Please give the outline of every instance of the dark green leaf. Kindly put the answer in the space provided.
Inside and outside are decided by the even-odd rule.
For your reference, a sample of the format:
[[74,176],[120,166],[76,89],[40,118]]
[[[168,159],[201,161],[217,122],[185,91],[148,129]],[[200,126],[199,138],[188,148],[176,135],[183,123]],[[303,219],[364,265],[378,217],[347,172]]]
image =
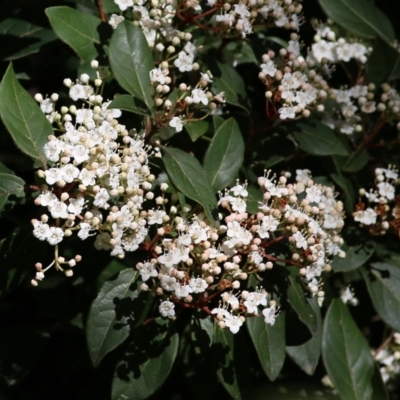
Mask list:
[[381,84],[387,79],[394,69],[396,63],[400,58],[400,54],[391,46],[378,37],[375,41],[372,52],[368,59],[367,66],[367,82],[374,83],[377,87]]
[[246,63],[253,63],[257,65],[259,62],[251,46],[248,42],[242,41],[231,41],[224,49],[224,53],[223,55],[225,63],[233,65],[238,65]]
[[125,20],[119,24],[113,34],[110,42],[109,53],[110,65],[116,79],[120,85],[132,95],[145,103],[150,110],[152,110],[153,102],[150,89],[150,72],[154,67],[153,58],[146,39],[140,27],[136,26],[131,22]]
[[388,79],[391,80],[395,80],[400,79],[400,55],[397,60],[397,61],[393,67],[393,69]]
[[142,303],[139,298],[140,290],[137,289],[137,280],[139,276],[139,272],[133,269],[129,268],[120,272],[116,278],[106,282],[93,302],[91,306],[88,318],[86,331],[88,347],[89,352],[93,365],[96,366],[106,354],[113,350],[127,338],[131,329],[140,318],[139,314]]
[[0,115],[4,124],[10,133],[18,147],[25,153],[32,157],[41,161],[42,165],[46,165],[46,161],[44,156],[43,147],[48,141],[48,136],[53,134],[53,130],[49,122],[39,107],[26,90],[21,86],[16,78],[11,63],[0,84]]
[[390,21],[383,13],[380,9],[367,0],[319,0],[321,6],[327,15],[338,24],[342,26],[346,29],[362,37],[371,38],[378,36],[385,41],[391,43],[395,40],[395,34]]
[[212,349],[218,378],[220,382],[224,387],[233,399],[242,399],[238,381],[237,368],[235,364],[234,351],[234,336],[230,331],[220,328],[217,323],[214,323],[214,341]]
[[372,267],[368,272],[363,266],[360,270],[365,281],[373,303],[377,312],[385,322],[394,329],[399,332],[400,328],[400,268],[391,264],[385,263],[374,263],[370,265]]
[[211,68],[213,76],[213,84],[214,94],[217,94],[221,92],[225,92],[226,100],[227,103],[236,106],[240,107],[248,113],[249,108],[248,103],[246,90],[244,82],[242,78],[239,74],[234,68],[229,65],[217,62],[216,68]]
[[120,95],[111,102],[108,107],[110,109],[114,109],[114,108],[126,111],[145,116],[150,115],[150,112],[145,104],[140,100],[130,95]]
[[247,211],[251,213],[256,214],[259,210],[259,202],[262,202],[262,193],[260,188],[255,186],[251,185],[247,187],[248,195],[246,203],[247,203]]
[[348,155],[349,151],[340,138],[336,136],[333,130],[327,126],[316,120],[300,121],[293,125],[292,124],[287,128],[302,149],[308,153],[313,155],[317,155],[321,156],[326,155]]
[[190,137],[193,142],[195,142],[195,141],[206,133],[209,127],[209,126],[208,122],[204,121],[194,121],[190,122],[187,122],[184,126]]
[[13,171],[7,167],[2,163],[0,161],[0,173],[15,175]]
[[89,61],[96,59],[98,55],[98,50],[101,44],[100,37],[99,28],[102,23],[100,19],[96,17],[73,9],[65,6],[60,6],[56,7],[51,7],[46,9],[45,12],[54,31],[60,39],[68,45],[83,59]]
[[365,264],[367,260],[371,257],[374,252],[374,242],[370,241],[363,243],[359,244],[349,247],[345,245],[342,246],[342,250],[346,252],[346,257],[342,258],[335,256],[331,264],[332,267],[335,272],[345,272],[349,271],[354,270]]
[[274,326],[265,323],[263,316],[246,319],[246,324],[258,356],[262,367],[265,373],[270,380],[273,381],[277,378],[283,366],[285,358],[285,316],[282,312],[276,319]]
[[116,259],[114,257],[109,264],[105,267],[98,277],[96,281],[96,285],[99,290],[105,283],[108,280],[121,271],[127,268],[127,265],[122,263]]
[[240,168],[243,162],[244,152],[244,142],[239,127],[234,119],[230,118],[221,124],[216,131],[205,155],[203,165],[208,177],[215,192],[222,190],[235,179]]
[[373,376],[371,381],[372,385],[373,392],[372,399],[383,400],[389,400],[389,397],[385,383],[383,381],[381,373],[379,369],[378,365],[375,365]]
[[352,185],[351,181],[340,173],[332,173],[334,174],[330,174],[330,176],[337,186],[338,186],[342,189],[342,193],[344,196],[345,207],[347,212],[350,213],[354,210],[353,209],[355,202],[356,196],[353,185]]
[[306,300],[314,311],[316,315],[317,319],[317,330],[313,335],[311,339],[303,344],[296,346],[290,346],[286,347],[286,352],[299,367],[305,372],[309,375],[313,375],[316,368],[318,364],[321,351],[322,329],[322,325],[321,314],[316,297],[311,298]]
[[367,164],[369,156],[367,149],[363,146],[360,146],[352,153],[346,161],[342,168],[342,171],[349,172],[349,173],[353,172],[357,172],[359,171]]
[[3,208],[9,196],[24,197],[24,188],[25,182],[20,178],[14,175],[4,173],[0,173],[0,213]]
[[366,400],[371,399],[372,392],[371,379],[374,368],[374,362],[371,355],[369,346],[361,332],[359,330],[347,308],[340,299],[334,299],[327,313],[323,327],[322,354],[326,369],[337,391],[342,399],[351,400]]
[[168,332],[165,321],[160,321],[158,318],[151,326],[154,332],[147,329],[140,337],[134,337],[124,356],[118,364],[115,371],[115,375],[112,386],[112,400],[125,400],[127,399],[142,400],[146,399],[160,387],[170,373],[177,354],[179,339],[177,332],[167,337]]
[[18,50],[12,48],[12,54],[7,54],[6,60],[15,60],[38,52],[42,46],[57,39],[57,38],[53,31],[31,23],[30,22],[13,18],[8,18],[0,23],[0,35],[6,35],[12,44],[16,45],[18,43],[14,43],[14,39],[19,40],[18,46]]
[[197,159],[183,151],[175,148],[163,147],[164,155],[163,160],[168,174],[175,187],[187,197],[197,202],[202,205],[209,220],[217,224],[217,201],[209,181]]
[[287,291],[288,301],[291,306],[297,314],[302,322],[313,332],[316,332],[317,328],[317,318],[315,313],[313,309],[306,300],[305,294],[301,285],[299,272],[298,268],[294,267],[289,267],[288,269],[290,273],[288,277],[288,289]]
[[225,120],[221,117],[217,115],[215,115],[214,117],[213,115],[213,120],[214,130],[216,131],[220,126],[221,125],[222,125]]

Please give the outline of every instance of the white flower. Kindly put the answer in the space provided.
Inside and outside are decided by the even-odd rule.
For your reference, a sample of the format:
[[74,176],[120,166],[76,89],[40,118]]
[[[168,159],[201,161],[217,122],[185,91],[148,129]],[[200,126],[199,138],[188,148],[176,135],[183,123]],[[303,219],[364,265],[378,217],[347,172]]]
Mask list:
[[160,68],[154,68],[154,69],[150,71],[150,81],[153,82],[158,82],[163,85],[166,83],[166,76],[165,76]]
[[51,205],[52,206],[48,206],[48,208],[50,212],[52,217],[56,219],[57,218],[61,218],[65,219],[69,217],[68,216],[67,205],[64,203],[60,201],[56,201],[56,202]]
[[109,25],[114,29],[116,29],[119,24],[125,19],[124,17],[116,14],[112,14],[108,21]]
[[228,314],[225,319],[225,325],[230,329],[231,333],[236,334],[239,330],[240,328],[243,324],[242,318],[237,316],[231,315],[233,314]]
[[311,171],[307,169],[302,170],[298,169],[297,171],[296,169],[296,180],[297,182],[301,182],[305,184],[311,179],[310,175]]
[[202,103],[205,105],[209,104],[208,103],[208,99],[206,95],[203,90],[199,89],[194,89],[191,94],[192,94],[193,103],[197,104]]
[[70,183],[74,181],[79,175],[79,169],[75,167],[75,166],[71,164],[67,164],[61,168],[63,176],[63,179],[68,183]]
[[296,247],[299,248],[307,249],[307,241],[300,231],[298,231],[291,237],[293,237],[296,243]]
[[68,211],[72,214],[76,215],[80,215],[84,206],[85,201],[83,195],[82,197],[74,198],[70,198],[69,200]]
[[173,117],[169,123],[169,126],[176,129],[174,130],[177,132],[181,132],[183,128],[184,123],[182,120],[183,116],[178,116],[180,117]]
[[262,312],[262,313],[264,316],[264,320],[266,324],[270,324],[272,327],[275,323],[276,315],[276,307],[268,307],[270,308],[265,308]]
[[161,279],[161,286],[164,290],[168,291],[172,291],[176,289],[176,287],[177,283],[176,278],[168,276],[169,275],[163,275]]
[[175,314],[174,307],[175,307],[174,303],[173,303],[169,301],[165,301],[161,303],[159,307],[159,311],[162,317],[169,318],[171,318],[175,316]]
[[33,235],[40,240],[43,241],[48,239],[50,235],[50,229],[49,225],[36,220],[33,225],[34,225]]
[[74,157],[75,161],[76,164],[80,164],[89,159],[89,149],[88,149],[84,146],[80,144],[76,145],[75,145],[72,152],[72,157]]
[[180,72],[191,71],[193,68],[193,63],[194,59],[193,55],[188,55],[186,52],[182,51],[178,53],[178,58],[174,60],[174,65],[178,68]]
[[115,4],[117,4],[121,11],[125,11],[128,7],[133,7],[133,0],[114,0]]
[[57,227],[51,227],[50,230],[48,238],[47,236],[47,241],[48,241],[50,245],[55,245],[59,243],[63,240],[64,233],[62,229]]
[[87,170],[86,168],[82,168],[82,169],[79,175],[79,179],[80,179],[83,185],[87,186],[91,186],[95,185],[95,179],[94,172],[92,171]]
[[377,186],[379,190],[379,194],[383,197],[387,198],[389,200],[393,200],[395,196],[395,191],[394,186],[387,182],[380,182]]
[[372,209],[371,208],[367,208],[367,209],[363,211],[361,210],[354,213],[353,214],[354,220],[361,223],[365,225],[371,225],[376,223],[377,216],[376,212]]
[[191,278],[189,282],[189,286],[192,288],[193,293],[201,293],[205,291],[207,289],[208,285],[204,279],[200,278]]
[[184,298],[190,294],[188,293],[192,293],[193,290],[192,289],[189,285],[181,285],[177,284],[174,289],[175,296],[179,298]]
[[45,144],[43,148],[46,158],[51,161],[55,162],[59,161],[59,156],[63,149],[63,143],[60,141],[56,139],[57,140],[51,140]]
[[80,225],[80,229],[78,233],[78,237],[82,240],[83,240],[87,239],[90,235],[90,230],[91,232],[92,228],[89,223],[82,222]]
[[56,196],[51,192],[50,191],[46,191],[39,195],[40,203],[43,206],[48,206],[53,204],[58,200]]
[[261,64],[260,67],[262,71],[265,75],[270,75],[268,76],[274,77],[276,72],[277,72],[277,69],[272,61],[269,61],[264,64]]
[[149,216],[147,219],[149,225],[158,224],[158,225],[162,224],[163,220],[163,218],[166,214],[165,211],[161,210],[156,210],[153,215]]
[[94,205],[100,207],[98,208],[103,208],[107,205],[108,205],[107,201],[108,201],[110,197],[106,189],[105,188],[101,188],[97,194],[95,195],[95,199],[93,203]]
[[291,107],[287,106],[289,107],[283,107],[278,110],[278,111],[280,115],[280,119],[284,120],[287,119],[291,119],[295,118],[296,107]]
[[156,264],[149,262],[145,262],[139,272],[144,283],[146,281],[152,277],[156,277],[158,274],[158,272],[156,268]]
[[72,100],[76,101],[80,99],[87,99],[93,92],[93,88],[89,86],[79,84],[75,84],[70,88],[69,95]]
[[57,182],[63,179],[63,174],[61,169],[57,168],[51,168],[45,171],[44,171],[46,183],[50,185],[54,185]]
[[46,98],[40,103],[40,107],[43,112],[43,113],[48,114],[52,112],[53,110],[53,102],[50,98]]
[[314,185],[311,187],[306,189],[306,193],[307,193],[306,199],[311,202],[318,203],[320,203],[321,199],[322,192],[318,186]]

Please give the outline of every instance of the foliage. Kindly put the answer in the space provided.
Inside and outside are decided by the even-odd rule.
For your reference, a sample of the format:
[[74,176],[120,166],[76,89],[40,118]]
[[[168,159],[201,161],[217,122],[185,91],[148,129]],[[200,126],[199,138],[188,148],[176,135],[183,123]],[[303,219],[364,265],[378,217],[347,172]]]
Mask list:
[[400,58],[398,17],[388,5],[362,0],[262,1],[214,0],[73,0],[6,2],[0,28],[2,40],[1,56],[0,108],[2,147],[0,151],[0,314],[0,393],[2,398],[85,398],[108,399],[186,398],[283,399],[321,394],[325,399],[389,399],[398,397],[400,377],[400,211],[399,174],[400,96],[398,89]]

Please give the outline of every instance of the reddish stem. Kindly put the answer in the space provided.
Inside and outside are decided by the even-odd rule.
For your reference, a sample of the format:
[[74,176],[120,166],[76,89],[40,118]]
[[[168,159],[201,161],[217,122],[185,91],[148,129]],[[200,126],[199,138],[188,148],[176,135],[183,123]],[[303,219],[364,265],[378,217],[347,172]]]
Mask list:
[[102,22],[107,22],[106,16],[103,8],[102,1],[103,0],[97,0],[97,5],[99,10],[100,18]]

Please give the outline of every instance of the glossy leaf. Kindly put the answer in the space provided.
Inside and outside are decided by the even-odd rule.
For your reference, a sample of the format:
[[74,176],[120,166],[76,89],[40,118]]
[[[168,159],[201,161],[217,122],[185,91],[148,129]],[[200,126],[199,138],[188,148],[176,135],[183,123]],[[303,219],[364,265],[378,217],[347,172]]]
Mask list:
[[[57,39],[57,37],[52,30],[44,28],[26,21],[14,18],[7,18],[0,23],[0,35],[7,36],[8,43],[5,42],[2,51],[7,50],[6,60],[14,60],[39,52],[42,46]],[[18,48],[11,48],[11,46],[15,47],[18,43]]]
[[393,42],[395,38],[395,34],[393,28],[389,19],[384,15],[380,9],[367,0],[319,0],[320,5],[328,16],[339,25],[352,32],[363,37],[369,38],[373,38],[377,36],[388,42]]
[[352,153],[346,161],[342,168],[342,171],[351,173],[360,171],[363,167],[367,164],[369,156],[367,149],[363,146],[360,146]]
[[102,23],[100,19],[96,17],[73,9],[65,6],[49,7],[45,11],[46,14],[54,31],[59,38],[68,45],[83,59],[89,61],[96,59],[98,55],[98,49],[101,44],[99,28]]
[[209,181],[197,159],[183,151],[175,148],[163,147],[164,154],[163,161],[170,179],[176,188],[186,196],[202,205],[209,220],[217,224],[217,201]]
[[234,118],[230,118],[221,124],[216,131],[205,155],[203,165],[208,177],[215,192],[222,190],[234,181],[243,162],[244,154],[244,142],[238,125]]
[[400,60],[400,55],[398,51],[378,37],[375,41],[371,55],[368,57],[367,68],[367,81],[373,83],[378,86],[388,79],[395,67],[398,60]]
[[145,104],[140,100],[130,95],[120,95],[111,102],[108,107],[110,109],[118,109],[134,113],[134,114],[143,115],[145,116],[150,115],[150,112]]
[[185,129],[188,133],[190,138],[191,138],[192,142],[194,142],[208,131],[209,126],[208,122],[204,121],[191,121],[193,122],[188,122],[184,125]]
[[146,39],[140,27],[136,26],[131,22],[125,20],[118,25],[111,38],[109,52],[110,65],[116,79],[121,86],[132,95],[145,103],[151,111],[153,102],[150,92],[150,72],[154,67],[153,58]]
[[42,165],[46,165],[46,161],[44,156],[43,147],[48,141],[48,136],[53,134],[53,130],[49,122],[39,107],[26,90],[21,86],[16,78],[12,65],[10,64],[0,84],[0,114],[2,121],[13,138],[16,144],[23,152],[32,157],[41,161]]
[[337,256],[334,257],[331,264],[332,268],[335,272],[345,272],[354,270],[365,264],[372,255],[373,255],[375,246],[374,247],[374,242],[370,241],[348,247],[349,246],[344,245],[342,246],[342,250],[346,253],[346,257],[342,258]]
[[142,333],[140,338],[134,337],[130,345],[117,366],[112,386],[112,400],[122,400],[129,399],[142,400],[146,399],[160,387],[170,373],[177,354],[179,339],[177,332],[168,337],[167,322],[157,319],[152,325],[151,329],[154,329],[154,333],[148,329]]
[[274,325],[266,324],[262,315],[258,317],[250,318],[246,318],[246,323],[250,336],[252,340],[262,367],[265,373],[270,380],[273,381],[277,378],[284,364],[285,356],[285,316],[283,312],[277,317]]
[[374,362],[371,355],[369,346],[364,337],[358,328],[346,306],[340,299],[334,299],[331,304],[326,316],[323,328],[322,351],[323,358],[326,369],[341,398],[348,400],[367,400],[371,399],[372,391],[371,379],[374,369]]
[[235,364],[234,337],[230,331],[220,328],[217,323],[214,323],[214,341],[212,349],[217,375],[220,382],[234,400],[238,400],[242,399],[238,381],[237,368]]
[[289,303],[301,320],[312,332],[316,332],[317,328],[317,318],[315,313],[313,309],[306,300],[306,296],[301,285],[300,280],[299,269],[295,267],[291,267],[287,269],[290,271],[290,275],[288,277],[288,287],[287,294]]
[[321,352],[322,331],[322,327],[321,312],[316,297],[311,298],[306,300],[314,311],[317,319],[317,330],[313,334],[312,338],[308,341],[303,344],[296,346],[290,346],[286,347],[286,352],[299,367],[305,372],[309,375],[313,375],[316,368],[318,364]]
[[294,125],[287,128],[301,148],[306,152],[313,155],[323,156],[324,155],[348,155],[349,153],[347,148],[338,136],[336,136],[333,130],[327,126],[316,120],[311,120],[305,121],[298,122]]
[[400,313],[400,268],[394,265],[386,263],[372,263],[370,271],[363,267],[360,271],[365,281],[373,303],[376,310],[383,320],[387,324],[397,331],[400,331],[400,321],[399,317]]
[[244,82],[242,78],[239,74],[234,68],[229,65],[217,62],[217,66],[214,68],[212,68],[213,80],[213,85],[214,93],[217,94],[221,92],[225,92],[226,99],[226,103],[239,107],[243,109],[248,113],[248,104],[246,90]]
[[113,279],[105,283],[91,306],[88,318],[86,331],[88,347],[89,352],[93,365],[96,366],[106,354],[113,350],[127,338],[131,329],[140,317],[137,313],[139,310],[135,305],[139,303],[138,297],[140,293],[136,288],[136,281],[139,276],[139,272],[133,269],[129,268],[122,271]]
[[24,197],[24,188],[25,182],[20,178],[14,175],[4,173],[0,173],[0,213],[3,208],[9,196]]

